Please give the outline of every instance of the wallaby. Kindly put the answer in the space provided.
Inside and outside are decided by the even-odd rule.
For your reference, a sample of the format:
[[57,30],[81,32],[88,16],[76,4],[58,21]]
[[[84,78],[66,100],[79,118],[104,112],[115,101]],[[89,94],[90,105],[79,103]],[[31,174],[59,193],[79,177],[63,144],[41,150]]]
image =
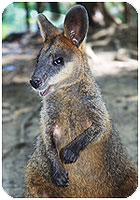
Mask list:
[[33,87],[40,95],[43,103],[41,113],[41,133],[37,138],[34,152],[27,164],[26,171],[26,178],[25,197],[103,197],[128,197],[137,189],[137,170],[127,155],[121,142],[120,138],[111,121],[98,87],[88,64],[84,46],[84,42],[88,31],[88,17],[86,9],[82,6],[76,5],[69,10],[65,18],[63,30],[58,29],[52,24],[48,20],[43,14],[38,14],[38,22],[43,40],[43,45],[37,58],[37,63],[30,82]]

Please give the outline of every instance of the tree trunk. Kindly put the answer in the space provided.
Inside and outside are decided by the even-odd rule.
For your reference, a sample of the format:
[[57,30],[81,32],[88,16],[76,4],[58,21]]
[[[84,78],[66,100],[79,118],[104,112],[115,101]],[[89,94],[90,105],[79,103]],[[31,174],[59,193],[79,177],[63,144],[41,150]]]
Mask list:
[[60,15],[59,2],[51,2],[49,3],[50,7],[52,13],[53,11],[53,13],[52,17],[51,17],[53,21],[59,20],[57,19],[61,16]]
[[46,3],[42,2],[37,2],[36,4],[37,8],[37,12],[40,13],[42,13],[45,9]]
[[24,4],[26,12],[26,20],[27,32],[31,31],[30,30],[29,17],[29,9],[28,2],[24,2]]

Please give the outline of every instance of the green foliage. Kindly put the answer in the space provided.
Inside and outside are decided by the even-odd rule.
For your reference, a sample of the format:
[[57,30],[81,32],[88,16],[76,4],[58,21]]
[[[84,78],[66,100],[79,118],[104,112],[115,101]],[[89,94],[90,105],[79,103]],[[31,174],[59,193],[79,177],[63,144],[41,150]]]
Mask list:
[[13,4],[9,4],[5,9],[3,14],[2,29],[2,39],[3,39],[9,34],[12,32],[22,32],[26,31],[25,17],[26,13],[24,8],[23,7],[24,4],[22,3],[11,3]]
[[36,10],[36,2],[28,2],[30,12],[32,10]]
[[[2,18],[3,19],[2,24],[2,37],[3,39],[9,34],[12,32],[23,32],[27,31],[26,16],[25,2],[15,2],[10,4],[5,8]],[[42,2],[41,6],[42,5],[45,5],[44,10],[44,12],[55,25],[60,26],[63,22],[64,17],[68,9],[74,5],[75,5],[75,2],[59,2],[59,10],[61,15],[57,19],[57,13],[55,18],[52,17],[56,15],[51,11],[50,3],[48,2],[49,3]],[[105,5],[108,11],[113,15],[121,19],[122,23],[123,22],[125,21],[124,16],[124,2],[106,2]],[[35,2],[28,2],[29,17],[28,20],[30,24],[30,31],[36,31],[37,29],[36,23],[37,11],[37,3]],[[137,18],[138,18],[137,14],[134,14],[137,12],[133,13],[136,22],[137,24]],[[92,2],[91,5],[92,7]]]
[[24,10],[24,2],[20,2],[16,3],[18,2],[13,2],[14,7],[17,8],[23,8]]
[[108,11],[113,15],[121,19],[122,22],[124,22],[124,14],[123,16],[124,10],[124,6],[123,2],[106,2],[105,5]]
[[64,2],[60,2],[60,6],[59,6],[61,14],[66,14],[66,13],[68,10],[69,9],[76,4],[74,3],[76,2],[66,2],[68,3]]
[[3,26],[2,24],[2,40],[5,39],[6,35],[7,37],[6,32],[7,34],[11,32],[12,32],[12,26],[4,24]]
[[[27,30],[26,23],[26,14],[25,3],[23,2],[15,2],[10,4],[5,8],[5,9],[3,13],[2,30],[2,39],[6,38],[10,33],[15,32],[24,32]],[[36,22],[37,10],[36,12],[37,6],[36,2],[28,2],[29,14],[29,18],[28,20],[31,26],[30,27],[31,31],[33,31],[37,30]],[[75,4],[74,2],[64,3],[60,2],[59,5],[60,13],[65,14],[68,9]],[[49,3],[46,3],[46,6],[45,11],[49,11],[49,17],[51,17],[51,9],[50,11]],[[57,25],[61,24],[60,23],[60,20],[64,20],[63,19],[62,15],[58,23],[57,21],[56,24]]]

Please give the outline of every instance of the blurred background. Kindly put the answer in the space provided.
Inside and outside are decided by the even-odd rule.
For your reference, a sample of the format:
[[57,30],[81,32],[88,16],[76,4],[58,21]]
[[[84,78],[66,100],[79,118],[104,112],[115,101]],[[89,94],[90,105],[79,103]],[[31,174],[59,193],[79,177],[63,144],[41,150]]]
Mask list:
[[[35,60],[42,44],[42,41],[36,21],[38,13],[44,13],[53,24],[60,28],[63,28],[63,23],[66,13],[76,2],[65,3],[57,2],[52,3],[44,2],[16,2],[8,5],[3,12],[2,19],[2,59],[2,91],[3,141],[3,188],[12,197],[24,197],[24,178],[25,174],[24,170],[26,163],[30,156],[33,150],[34,139],[40,131],[39,122],[39,114],[41,105],[40,98],[31,88],[29,81],[34,70]],[[137,72],[138,64],[138,15],[134,7],[127,3],[121,2],[99,2],[101,3],[77,2],[83,5],[87,9],[89,17],[89,30],[86,47],[89,63],[96,80],[101,88],[103,96],[105,100],[111,117],[116,127],[119,131],[123,142],[130,156],[137,165],[138,154],[137,151],[137,102],[138,98],[137,93],[137,86],[138,76]]]

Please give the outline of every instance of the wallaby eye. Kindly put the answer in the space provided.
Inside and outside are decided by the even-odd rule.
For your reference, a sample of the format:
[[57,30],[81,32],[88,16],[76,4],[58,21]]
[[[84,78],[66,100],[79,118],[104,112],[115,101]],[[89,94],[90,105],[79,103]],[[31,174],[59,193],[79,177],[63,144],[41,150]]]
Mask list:
[[52,62],[54,63],[52,64],[57,65],[64,65],[64,61],[62,57],[60,57]]

